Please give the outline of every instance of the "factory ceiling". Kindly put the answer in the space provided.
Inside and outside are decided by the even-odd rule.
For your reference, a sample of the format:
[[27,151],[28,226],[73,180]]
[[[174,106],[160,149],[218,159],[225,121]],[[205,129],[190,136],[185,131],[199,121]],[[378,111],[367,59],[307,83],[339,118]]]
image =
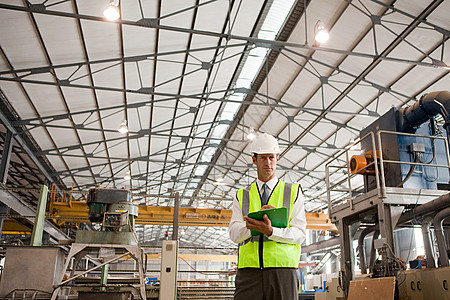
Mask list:
[[[256,169],[251,164],[247,135],[251,131],[276,135],[282,150],[278,171],[279,179],[302,184],[308,212],[326,206],[325,163],[359,136],[360,130],[383,114],[390,108],[411,105],[425,93],[449,89],[450,37],[450,0],[297,0],[230,0],[186,1],[124,0],[119,2],[120,18],[111,22],[102,15],[108,0],[49,0],[37,1],[1,0],[0,5],[0,73],[2,140],[6,140],[8,130],[14,134],[13,153],[7,181],[7,187],[37,187],[45,181],[56,185],[60,190],[71,189],[83,195],[91,186],[131,188],[137,202],[161,206],[173,205],[172,194],[178,192],[182,197],[180,205],[229,209],[236,189],[246,186],[256,178]],[[225,229],[190,227],[182,229],[181,242],[188,246],[232,247]],[[138,227],[142,241],[157,243],[169,228],[165,226]],[[313,40],[318,20],[324,23],[331,36],[326,43],[319,44]],[[16,190],[25,200],[35,205],[36,192]],[[121,125],[128,127],[128,133],[118,132]]]

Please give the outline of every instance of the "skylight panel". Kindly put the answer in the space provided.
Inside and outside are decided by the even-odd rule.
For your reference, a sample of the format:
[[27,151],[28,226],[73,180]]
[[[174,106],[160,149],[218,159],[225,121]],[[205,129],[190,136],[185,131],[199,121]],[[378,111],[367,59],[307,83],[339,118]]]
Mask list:
[[[257,35],[259,39],[270,40],[275,40],[292,8],[295,0],[275,0],[272,4],[260,29]],[[250,50],[234,86],[234,88],[250,88],[257,75],[264,63],[268,52],[267,48],[256,47]],[[236,114],[240,107],[245,95],[241,93],[235,93],[228,96],[229,100],[237,101],[235,103],[227,102],[219,117],[219,121],[227,120],[230,121],[234,119]],[[216,126],[213,130],[211,137],[214,138],[222,139],[226,133],[230,125],[223,123]],[[210,162],[218,147],[207,147],[202,155],[201,162]],[[207,168],[205,165],[197,165],[195,172],[195,176],[203,176]]]
[[234,117],[235,113],[235,111],[224,111],[221,115],[220,120],[225,120],[232,121]]
[[[206,170],[206,166],[202,165],[198,165],[196,168],[194,175],[197,176],[202,176]],[[196,186],[196,185],[197,184],[193,185]],[[202,158],[203,160],[203,155]]]
[[246,79],[253,81],[255,77],[259,71],[263,63],[266,56],[267,52],[266,48],[258,48],[260,47],[250,50],[250,51],[246,61],[242,70],[240,74],[239,78]]
[[286,0],[284,1],[274,1],[270,9],[258,34],[258,38],[263,39],[271,40],[275,40],[276,36],[279,32],[287,17],[295,1],[293,0]]
[[[240,107],[241,103],[234,103],[230,102],[228,103],[227,103],[224,109],[223,114],[224,116],[228,116],[228,114],[229,114],[233,115],[231,119],[230,119],[231,121],[234,117],[234,115]],[[227,119],[229,118],[225,118],[223,119]]]

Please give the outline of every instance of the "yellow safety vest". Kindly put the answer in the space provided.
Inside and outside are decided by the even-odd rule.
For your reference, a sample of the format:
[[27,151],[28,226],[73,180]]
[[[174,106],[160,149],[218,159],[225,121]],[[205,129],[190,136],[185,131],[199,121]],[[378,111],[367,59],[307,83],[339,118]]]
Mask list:
[[[298,268],[301,251],[301,244],[294,244],[280,243],[271,240],[264,234],[259,236],[253,236],[239,244],[238,257],[238,268]],[[279,180],[269,198],[268,204],[277,208],[285,206],[288,210],[288,227],[290,227],[291,216],[293,206],[299,194],[299,184],[288,184]],[[261,210],[261,197],[255,181],[251,186],[237,191],[237,196],[243,216],[247,215],[252,212]]]

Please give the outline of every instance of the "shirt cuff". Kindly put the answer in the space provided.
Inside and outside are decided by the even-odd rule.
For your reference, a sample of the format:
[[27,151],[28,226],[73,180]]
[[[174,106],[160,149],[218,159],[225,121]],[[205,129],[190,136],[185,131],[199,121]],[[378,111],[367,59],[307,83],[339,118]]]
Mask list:
[[272,239],[275,240],[280,237],[282,236],[283,232],[284,231],[280,228],[276,227],[272,227],[273,231],[272,230],[272,235],[268,236]]

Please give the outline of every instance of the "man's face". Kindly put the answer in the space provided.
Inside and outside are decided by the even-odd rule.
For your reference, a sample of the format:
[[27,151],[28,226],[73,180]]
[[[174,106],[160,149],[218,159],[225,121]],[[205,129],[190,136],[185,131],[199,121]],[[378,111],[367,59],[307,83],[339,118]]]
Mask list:
[[277,154],[269,153],[267,154],[259,154],[252,156],[253,163],[257,166],[257,171],[258,177],[261,181],[266,182],[273,178],[275,176],[276,166],[279,159],[279,155]]

